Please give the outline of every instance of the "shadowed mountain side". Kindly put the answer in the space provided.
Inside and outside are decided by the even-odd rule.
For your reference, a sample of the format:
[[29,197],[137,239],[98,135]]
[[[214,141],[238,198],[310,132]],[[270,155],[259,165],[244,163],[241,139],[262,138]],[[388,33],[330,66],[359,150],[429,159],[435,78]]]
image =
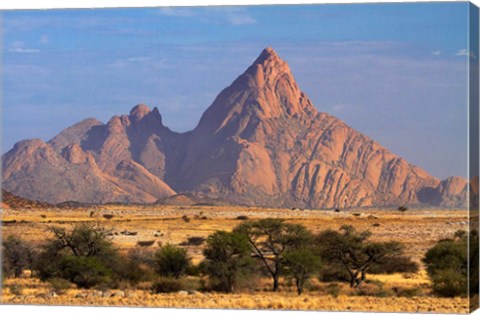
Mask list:
[[288,65],[271,48],[267,48],[242,75],[220,93],[203,115],[194,130],[181,134],[173,132],[163,125],[161,116],[157,109],[150,110],[146,105],[136,105],[128,115],[115,116],[105,125],[91,118],[66,129],[48,143],[37,140],[21,141],[3,157],[3,183],[7,189],[21,196],[52,202],[71,200],[86,202],[153,202],[158,199],[177,202],[169,197],[176,194],[191,193],[234,203],[278,207],[332,208],[337,207],[396,205],[426,205],[450,207],[464,207],[467,197],[467,181],[457,177],[441,181],[389,151],[370,138],[354,130],[337,118],[317,111],[309,99],[299,88]]

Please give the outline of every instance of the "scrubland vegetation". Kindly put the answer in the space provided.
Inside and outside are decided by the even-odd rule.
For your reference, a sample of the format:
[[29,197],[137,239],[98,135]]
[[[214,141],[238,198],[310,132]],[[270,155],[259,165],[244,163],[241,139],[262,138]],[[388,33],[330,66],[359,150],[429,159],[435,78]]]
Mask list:
[[[467,291],[467,233],[461,230],[435,243],[418,259],[412,259],[402,242],[372,238],[372,229],[357,228],[351,224],[344,224],[336,228],[327,227],[313,231],[302,224],[280,219],[243,219],[239,222],[234,216],[235,225],[229,231],[212,231],[208,236],[188,236],[184,242],[137,241],[136,246],[122,247],[112,241],[114,232],[109,226],[115,219],[76,222],[66,227],[50,224],[43,242],[33,242],[18,235],[6,236],[2,250],[3,283],[3,298],[5,303],[37,303],[82,305],[133,305],[179,307],[206,307],[345,310],[423,311],[467,312],[468,308]],[[478,236],[473,232],[469,240],[478,242]],[[180,220],[186,224],[192,224],[197,219],[193,216],[193,221]]]

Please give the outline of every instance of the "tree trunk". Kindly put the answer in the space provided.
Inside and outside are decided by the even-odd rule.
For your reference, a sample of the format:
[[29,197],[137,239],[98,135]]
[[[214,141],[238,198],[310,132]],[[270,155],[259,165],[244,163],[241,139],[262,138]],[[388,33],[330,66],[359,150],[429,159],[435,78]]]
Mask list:
[[278,291],[279,285],[279,279],[278,275],[274,275],[273,278],[273,291],[276,292]]
[[300,295],[303,293],[303,283],[298,279],[296,279],[297,292],[299,296]]
[[356,280],[354,275],[351,275],[350,284],[350,288],[354,288],[355,286]]

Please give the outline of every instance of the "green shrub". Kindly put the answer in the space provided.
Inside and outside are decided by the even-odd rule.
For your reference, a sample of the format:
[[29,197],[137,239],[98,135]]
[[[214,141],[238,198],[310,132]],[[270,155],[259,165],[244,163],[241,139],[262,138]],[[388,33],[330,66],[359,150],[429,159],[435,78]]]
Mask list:
[[66,279],[82,288],[90,288],[96,286],[109,284],[112,280],[112,272],[95,257],[75,256],[66,256],[61,260],[60,267],[60,277]]
[[318,279],[322,282],[338,282],[336,281],[346,282],[350,280],[350,276],[346,270],[338,266],[332,265],[325,265],[327,266],[322,266],[319,271]]
[[33,262],[35,254],[33,248],[29,244],[18,237],[11,235],[3,240],[2,247],[2,275],[3,273],[5,278],[11,276],[16,277],[20,277],[25,269],[31,269]]
[[395,287],[391,289],[394,291],[393,292],[399,297],[409,297],[409,298],[417,296],[422,296],[423,294],[422,289],[418,287],[409,288]]
[[185,274],[189,276],[193,276],[197,277],[201,275],[204,271],[205,269],[205,265],[202,263],[198,264],[191,264],[186,268],[185,273]]
[[341,291],[341,286],[335,283],[334,283],[327,285],[326,290],[327,293],[333,297],[337,298],[339,295]]
[[181,243],[180,245],[185,246],[199,246],[201,245],[205,242],[205,238],[203,237],[189,237],[186,242]]
[[467,292],[467,277],[460,275],[454,270],[449,269],[445,269],[439,271],[434,274],[432,278],[433,286],[433,292],[440,296],[445,297],[466,296]]
[[52,287],[53,291],[58,294],[60,295],[65,293],[67,290],[71,288],[72,284],[70,281],[60,278],[52,278],[48,280],[48,281]]
[[391,296],[392,294],[393,293],[388,291],[383,288],[383,283],[379,281],[367,281],[369,282],[364,282],[357,287],[356,290],[356,295],[361,296],[367,296],[384,297]]
[[150,240],[146,241],[137,241],[137,245],[141,247],[148,247],[152,246],[155,242],[155,240]]
[[427,268],[427,271],[433,283],[432,289],[435,294],[445,297],[466,296],[468,291],[468,248],[467,235],[464,233],[457,233],[455,239],[447,239],[437,242],[437,244],[427,251],[423,260]]
[[158,279],[153,283],[152,288],[152,292],[157,294],[160,293],[171,293],[180,291],[185,289],[185,286],[182,280],[173,278],[167,278],[163,277]]
[[142,264],[138,261],[133,258],[129,255],[120,255],[117,260],[116,263],[111,266],[113,284],[116,286],[121,285],[125,286],[126,281],[131,285],[135,285],[141,281],[147,281],[153,279],[153,273],[148,265]]
[[419,270],[419,266],[416,262],[412,261],[410,257],[404,256],[399,256],[393,259],[386,261],[382,264],[372,264],[369,271],[373,274],[383,274],[404,273],[417,273]]
[[181,248],[168,244],[161,247],[154,255],[154,261],[155,271],[160,275],[164,277],[171,277],[178,278],[185,274],[186,271],[190,264],[190,260],[185,249]]

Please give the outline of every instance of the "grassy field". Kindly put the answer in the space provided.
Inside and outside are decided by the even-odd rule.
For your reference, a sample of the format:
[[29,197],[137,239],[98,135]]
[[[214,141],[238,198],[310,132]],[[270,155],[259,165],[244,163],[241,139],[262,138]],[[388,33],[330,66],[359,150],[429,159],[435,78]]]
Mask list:
[[[282,218],[289,222],[302,224],[315,233],[328,228],[338,229],[343,224],[353,225],[359,230],[369,229],[373,234],[371,239],[381,241],[395,240],[406,244],[406,253],[419,263],[425,252],[440,239],[452,236],[455,231],[467,228],[468,216],[467,211],[423,210],[409,210],[403,214],[393,210],[350,210],[341,212],[304,210],[250,208],[219,206],[215,207],[205,206],[105,206],[89,209],[61,210],[50,209],[32,210],[20,210],[4,209],[2,233],[4,237],[13,234],[32,242],[40,242],[49,237],[47,229],[50,225],[68,227],[79,222],[98,222],[112,229],[112,240],[119,248],[126,249],[136,247],[138,241],[155,241],[154,248],[161,244],[181,244],[191,237],[205,237],[218,230],[230,230],[242,222],[238,217],[245,216],[249,219],[273,217]],[[330,294],[326,284],[313,280],[307,293],[301,296],[296,296],[290,284],[284,284],[280,293],[267,292],[270,283],[261,284],[254,289],[246,289],[240,294],[230,295],[193,291],[182,294],[152,294],[147,290],[128,288],[120,292],[103,293],[92,290],[82,290],[72,289],[60,296],[49,296],[50,286],[35,279],[7,279],[3,291],[3,303],[77,305],[123,305],[161,307],[218,308],[276,309],[333,310],[434,312],[463,313],[468,311],[467,299],[457,298],[453,299],[433,297],[430,293],[430,282],[422,266],[418,274],[410,275],[371,275],[368,279],[382,281],[387,292],[398,290],[415,291],[413,298],[389,294],[383,297],[371,296],[360,296],[342,283],[338,296]],[[202,260],[202,246],[185,245],[195,264]]]

